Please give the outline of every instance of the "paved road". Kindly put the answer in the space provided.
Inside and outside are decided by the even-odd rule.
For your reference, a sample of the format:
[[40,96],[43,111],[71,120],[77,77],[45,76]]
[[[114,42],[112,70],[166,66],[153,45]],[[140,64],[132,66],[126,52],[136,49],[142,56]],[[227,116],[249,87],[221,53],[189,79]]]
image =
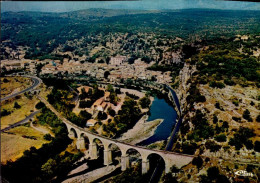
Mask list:
[[9,130],[12,128],[16,127],[17,126],[27,123],[30,119],[34,117],[34,115],[38,114],[40,111],[36,111],[32,113],[24,119],[18,122],[11,125],[10,126],[3,129],[0,131],[3,132]]
[[29,87],[21,91],[10,95],[3,98],[1,98],[0,102],[4,101],[17,96],[24,93],[34,89],[39,85],[40,85],[41,81],[39,78],[30,76],[24,76],[22,77],[27,77],[31,78],[33,82],[32,86]]

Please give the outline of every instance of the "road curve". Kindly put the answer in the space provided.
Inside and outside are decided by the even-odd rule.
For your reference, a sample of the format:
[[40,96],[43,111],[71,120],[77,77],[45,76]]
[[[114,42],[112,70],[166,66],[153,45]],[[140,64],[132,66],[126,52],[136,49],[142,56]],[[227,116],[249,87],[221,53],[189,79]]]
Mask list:
[[32,86],[29,87],[21,91],[7,96],[0,99],[0,102],[2,102],[11,98],[15,97],[24,93],[32,90],[39,86],[41,83],[42,82],[41,79],[38,78],[33,76],[20,76],[22,77],[26,77],[31,78],[33,82]]
[[35,115],[39,113],[41,111],[36,111],[34,112],[33,112],[28,116],[24,119],[7,127],[1,130],[1,132],[3,132],[15,127],[26,123]]

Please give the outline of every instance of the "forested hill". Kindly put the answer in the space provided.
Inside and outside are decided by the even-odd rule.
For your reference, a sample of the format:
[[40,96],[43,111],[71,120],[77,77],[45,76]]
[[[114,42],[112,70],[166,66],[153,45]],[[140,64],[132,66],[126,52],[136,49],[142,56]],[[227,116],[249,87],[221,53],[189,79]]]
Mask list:
[[85,38],[89,36],[92,38],[99,34],[102,36],[112,33],[131,33],[135,34],[140,33],[152,33],[161,36],[180,37],[184,39],[192,37],[191,35],[197,39],[210,39],[216,37],[229,37],[238,34],[260,33],[260,11],[236,11],[196,9],[162,11],[115,10],[95,9],[90,9],[71,12],[61,13],[25,12],[5,12],[1,14],[1,37],[2,41],[8,40],[15,46],[28,46],[32,48],[38,47],[39,51],[43,52],[50,53],[59,45],[64,45],[67,41],[72,40]]

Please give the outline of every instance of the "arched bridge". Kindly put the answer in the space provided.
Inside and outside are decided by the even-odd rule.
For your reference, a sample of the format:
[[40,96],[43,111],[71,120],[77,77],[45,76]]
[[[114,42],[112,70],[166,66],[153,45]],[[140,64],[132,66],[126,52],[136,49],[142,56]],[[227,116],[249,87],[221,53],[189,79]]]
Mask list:
[[77,138],[77,149],[85,149],[85,140],[88,139],[89,143],[88,152],[91,159],[98,159],[98,153],[96,139],[100,140],[104,147],[104,165],[108,165],[112,163],[112,150],[111,146],[116,145],[120,149],[121,153],[121,168],[124,172],[130,165],[129,164],[129,156],[128,151],[133,150],[137,151],[140,153],[142,160],[142,173],[146,173],[149,169],[149,156],[153,154],[157,154],[164,160],[165,166],[165,171],[166,173],[170,172],[170,168],[174,165],[180,168],[185,165],[192,161],[193,157],[194,156],[165,151],[148,149],[144,147],[129,144],[102,136],[91,132],[72,123],[55,110],[46,100],[38,96],[38,97],[50,110],[56,114],[58,118],[60,118],[66,126],[68,130],[70,138]]

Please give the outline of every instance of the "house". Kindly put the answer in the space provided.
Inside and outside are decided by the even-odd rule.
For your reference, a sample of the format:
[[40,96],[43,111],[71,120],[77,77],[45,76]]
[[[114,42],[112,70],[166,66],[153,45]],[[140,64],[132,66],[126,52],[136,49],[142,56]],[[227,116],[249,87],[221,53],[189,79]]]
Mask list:
[[94,126],[95,125],[97,121],[93,119],[89,119],[87,122],[86,126]]
[[111,57],[110,64],[113,65],[120,65],[124,62],[126,61],[126,56],[119,56],[115,57]]

